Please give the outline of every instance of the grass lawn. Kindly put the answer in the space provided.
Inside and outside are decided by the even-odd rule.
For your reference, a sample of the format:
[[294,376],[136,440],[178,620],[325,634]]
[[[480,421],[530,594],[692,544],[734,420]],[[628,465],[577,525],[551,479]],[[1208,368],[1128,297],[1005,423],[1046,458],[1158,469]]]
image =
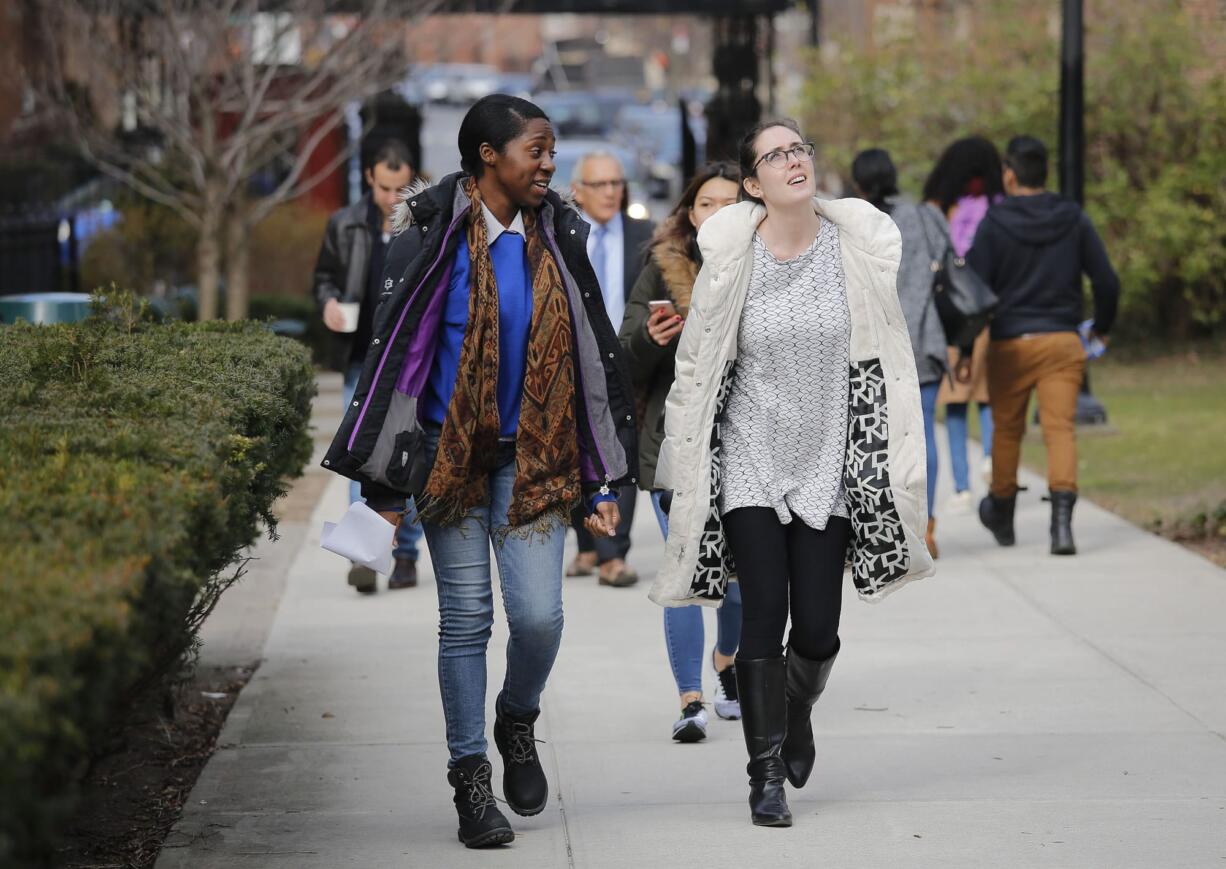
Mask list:
[[[1107,406],[1110,432],[1096,433],[1091,429],[1079,434],[1079,485],[1084,496],[1140,525],[1176,537],[1196,536],[1197,528],[1213,549],[1226,551],[1226,350],[1134,360],[1106,357],[1091,364],[1092,391]],[[1023,447],[1023,462],[1037,473],[1046,473],[1045,453],[1038,427],[1032,424]]]

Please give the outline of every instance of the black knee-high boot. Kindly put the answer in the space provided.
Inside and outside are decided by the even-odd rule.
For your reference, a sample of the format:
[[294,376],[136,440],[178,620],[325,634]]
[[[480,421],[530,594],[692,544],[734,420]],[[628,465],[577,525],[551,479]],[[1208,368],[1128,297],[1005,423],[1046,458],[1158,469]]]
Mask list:
[[763,826],[791,826],[792,820],[784,789],[786,770],[781,754],[787,726],[786,691],[786,665],[784,657],[763,659],[736,659],[736,675],[741,704],[743,732],[750,760],[747,767],[750,781],[749,801],[753,824]]
[[811,720],[812,708],[823,692],[839,650],[837,645],[834,653],[824,660],[811,660],[802,656],[789,646],[787,653],[786,697],[787,701],[787,733],[781,752],[787,771],[787,779],[796,788],[804,787],[811,773],[815,762],[815,748]]

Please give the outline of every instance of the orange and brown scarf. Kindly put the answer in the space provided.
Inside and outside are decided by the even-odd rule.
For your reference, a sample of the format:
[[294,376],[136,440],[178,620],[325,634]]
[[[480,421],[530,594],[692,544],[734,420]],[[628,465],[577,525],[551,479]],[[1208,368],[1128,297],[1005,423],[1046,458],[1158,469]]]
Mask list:
[[[525,526],[552,511],[561,517],[577,503],[581,494],[575,400],[574,344],[568,297],[557,262],[548,248],[536,214],[526,209],[522,214],[534,297],[515,456],[516,473],[508,519],[510,528]],[[472,508],[489,503],[488,477],[501,433],[497,394],[499,367],[499,294],[492,265],[480,191],[471,177],[463,182],[470,201],[466,232],[470,258],[470,290],[468,323],[460,353],[457,378],[440,436],[436,459],[418,506],[423,519],[442,524],[457,524]]]

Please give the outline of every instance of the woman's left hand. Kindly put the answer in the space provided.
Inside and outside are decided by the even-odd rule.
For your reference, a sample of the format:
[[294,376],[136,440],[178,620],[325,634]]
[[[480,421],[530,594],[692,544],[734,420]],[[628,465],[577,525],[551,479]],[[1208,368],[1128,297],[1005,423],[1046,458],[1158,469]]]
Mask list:
[[956,366],[955,375],[957,381],[962,384],[969,384],[972,380],[972,355],[969,353],[961,353]]
[[602,501],[596,505],[596,510],[586,517],[584,524],[587,530],[594,535],[610,537],[615,536],[617,527],[620,523],[620,511],[616,501]]

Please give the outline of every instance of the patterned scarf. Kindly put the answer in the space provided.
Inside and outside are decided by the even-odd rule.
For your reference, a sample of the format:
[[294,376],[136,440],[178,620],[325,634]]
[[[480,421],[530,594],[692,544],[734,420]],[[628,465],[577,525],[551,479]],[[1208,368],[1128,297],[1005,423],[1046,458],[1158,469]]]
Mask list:
[[[533,290],[533,307],[515,455],[515,479],[508,519],[510,528],[520,528],[551,512],[562,516],[577,503],[581,495],[575,399],[574,343],[568,296],[557,264],[548,248],[536,213],[523,211],[527,255]],[[436,460],[417,507],[425,520],[441,524],[458,524],[472,508],[489,503],[488,477],[501,433],[497,394],[499,367],[499,301],[480,192],[473,178],[463,182],[470,201],[466,232],[470,258],[470,291],[468,324],[461,349],[457,379],[440,436]]]

